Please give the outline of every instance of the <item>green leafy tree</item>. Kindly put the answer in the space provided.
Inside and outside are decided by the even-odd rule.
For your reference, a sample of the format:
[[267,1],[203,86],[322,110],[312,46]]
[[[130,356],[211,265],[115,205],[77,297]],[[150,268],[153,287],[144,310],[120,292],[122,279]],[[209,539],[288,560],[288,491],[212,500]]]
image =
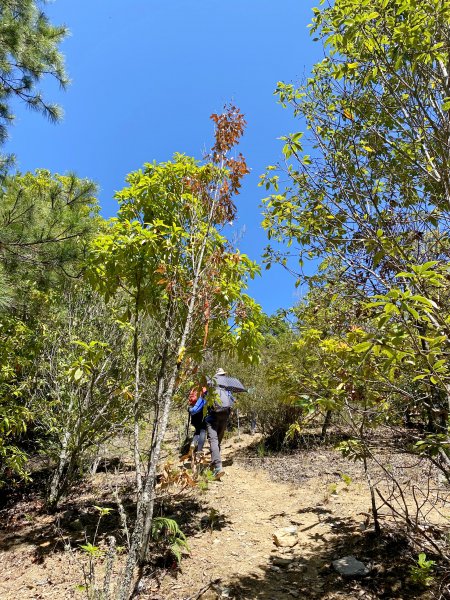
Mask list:
[[[2,415],[0,471],[24,475],[26,456],[19,442],[34,421],[36,406],[30,402],[37,385],[33,378],[42,366],[44,345],[54,327],[57,336],[58,319],[49,322],[48,311],[55,317],[55,305],[59,306],[60,315],[64,312],[64,290],[69,276],[76,277],[81,273],[87,244],[98,231],[103,221],[98,215],[98,206],[94,195],[95,187],[91,182],[80,180],[73,176],[52,175],[46,171],[39,171],[34,174],[30,173],[7,176],[1,183],[0,221],[2,231],[0,235],[0,345],[1,359],[0,380],[0,411]],[[60,295],[52,290],[57,285]]]
[[[171,162],[147,164],[143,170],[130,174],[127,187],[116,195],[120,205],[117,219],[112,219],[110,229],[95,240],[92,249],[91,280],[107,299],[124,289],[130,300],[129,317],[136,327],[141,313],[159,322],[158,341],[158,357],[154,379],[153,428],[148,462],[138,483],[138,505],[137,516],[120,597],[127,598],[136,561],[145,559],[151,532],[157,466],[174,394],[183,377],[184,370],[194,361],[200,361],[206,347],[233,349],[250,362],[257,360],[260,335],[258,328],[260,308],[245,292],[247,277],[254,277],[259,271],[257,266],[231,246],[221,231],[237,212],[232,198],[239,190],[241,177],[249,171],[242,156],[232,157],[229,153],[244,131],[243,115],[233,106],[222,115],[212,115],[216,126],[215,142],[208,160],[202,163],[178,153]],[[138,473],[141,469],[139,461],[136,466]]]
[[[295,248],[302,266],[304,259],[338,260],[342,268],[341,277],[368,311],[360,319],[358,335],[343,335],[349,347],[342,355],[341,391],[354,423],[363,423],[365,430],[382,419],[393,424],[398,419],[399,407],[418,412],[422,422],[427,414],[426,433],[415,440],[444,471],[448,472],[448,409],[450,397],[446,371],[450,334],[448,304],[448,265],[449,179],[448,158],[450,122],[449,42],[450,8],[449,1],[379,0],[372,1],[338,0],[315,10],[311,31],[324,44],[325,58],[314,67],[311,77],[299,86],[280,82],[276,91],[282,105],[290,107],[307,132],[305,140],[301,131],[284,137],[285,165],[269,167],[261,182],[273,192],[266,201],[264,225],[270,238]],[[266,259],[287,265],[287,253],[268,247]],[[361,436],[359,449],[352,455],[362,457],[371,449],[367,436]],[[356,383],[360,388],[358,406],[349,400]],[[288,186],[282,189],[280,181],[287,174]],[[330,379],[330,393],[338,388]],[[348,373],[354,381],[349,386]]]
[[265,442],[272,447],[280,448],[286,441],[286,434],[291,425],[301,417],[302,410],[298,403],[300,391],[294,384],[287,388],[286,380],[280,376],[280,370],[289,371],[298,357],[294,349],[294,343],[298,338],[296,329],[289,321],[293,315],[280,313],[269,317],[265,315],[261,327],[263,341],[260,352],[260,359],[257,363],[249,365],[244,363],[235,356],[218,357],[214,355],[214,365],[226,364],[228,372],[232,373],[244,382],[248,392],[238,396],[236,407],[240,416],[245,418],[252,424],[252,428],[257,426],[265,437]]
[[[29,391],[30,403],[38,436],[40,449],[52,467],[52,474],[48,488],[48,503],[54,509],[62,496],[94,460],[100,446],[113,437],[123,433],[129,423],[132,414],[130,368],[130,334],[117,317],[117,310],[107,306],[82,280],[75,283],[69,282],[59,294],[50,293],[46,316],[41,316],[42,342],[39,354],[35,357],[32,380]],[[115,351],[120,347],[122,352]]]
[[[345,269],[343,275],[367,302],[372,295],[387,294],[393,288],[408,291],[414,300],[399,313],[387,306],[406,336],[412,336],[411,346],[422,347],[430,327],[442,331],[448,341],[447,296],[442,284],[437,288],[422,277],[398,277],[433,259],[443,266],[448,263],[448,144],[449,116],[448,43],[449,3],[380,0],[374,3],[336,2],[331,6],[316,10],[311,29],[323,42],[327,52],[325,59],[314,67],[312,77],[301,87],[280,83],[277,91],[281,102],[292,106],[295,115],[304,119],[311,134],[309,155],[304,151],[300,133],[287,136],[284,151],[291,185],[281,192],[275,167],[270,168],[263,179],[266,187],[275,186],[275,193],[267,199],[264,225],[271,237],[298,244],[301,263],[305,256],[323,258],[338,257]],[[415,303],[428,305],[427,324],[414,322]],[[269,249],[267,258],[284,262],[286,258]],[[429,403],[434,404],[442,392],[430,389]],[[445,360],[446,348],[440,344],[441,360]],[[447,387],[439,388],[449,397]],[[419,362],[423,353],[415,353]]]

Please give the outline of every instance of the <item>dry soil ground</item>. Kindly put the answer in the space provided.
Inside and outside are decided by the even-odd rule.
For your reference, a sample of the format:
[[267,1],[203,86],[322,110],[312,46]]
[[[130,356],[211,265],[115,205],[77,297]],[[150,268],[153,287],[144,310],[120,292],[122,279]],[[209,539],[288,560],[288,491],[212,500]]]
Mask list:
[[[239,441],[235,437],[225,442],[226,476],[219,482],[209,482],[204,490],[193,488],[163,502],[159,510],[176,518],[188,536],[190,555],[184,558],[180,570],[167,563],[149,567],[143,576],[137,597],[150,600],[214,600],[220,598],[275,600],[290,600],[294,598],[341,599],[380,598],[434,598],[436,592],[412,586],[408,579],[408,564],[404,555],[404,539],[394,533],[381,540],[376,539],[367,520],[370,504],[367,489],[358,466],[351,466],[333,450],[306,450],[290,455],[266,456],[261,445],[256,449],[255,438],[245,434]],[[91,539],[98,519],[94,505],[111,506],[115,510],[100,524],[101,535],[121,530],[112,494],[117,484],[122,491],[125,507],[132,502],[133,473],[124,461],[114,473],[110,462],[108,468],[85,481],[63,505],[57,515],[49,515],[42,511],[42,503],[33,488],[2,510],[2,530],[0,534],[0,599],[6,600],[83,598],[83,592],[76,587],[84,582],[81,565],[86,563],[77,547]],[[370,575],[361,579],[345,580],[332,569],[332,561],[352,553],[370,568]],[[295,527],[298,541],[294,547],[280,548],[275,545],[273,535],[284,527]],[[341,472],[351,475],[344,483]],[[126,493],[127,485],[130,492],[128,501]]]

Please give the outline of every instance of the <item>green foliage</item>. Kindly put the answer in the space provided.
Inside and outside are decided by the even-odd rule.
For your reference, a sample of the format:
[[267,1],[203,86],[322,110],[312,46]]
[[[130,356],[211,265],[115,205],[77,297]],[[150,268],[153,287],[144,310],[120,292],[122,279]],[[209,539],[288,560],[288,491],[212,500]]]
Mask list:
[[205,469],[201,469],[200,476],[196,484],[202,493],[205,493],[209,488],[209,484],[215,480],[215,477],[212,469],[209,468]]
[[204,520],[206,526],[211,532],[219,525],[220,521],[220,512],[214,508],[210,508],[209,512]]
[[[67,275],[76,276],[81,272],[87,244],[102,224],[94,195],[95,187],[91,182],[80,180],[73,176],[53,176],[47,171],[41,170],[34,173],[18,174],[2,179],[0,191],[1,198],[0,219],[2,227],[0,250],[0,286],[3,290],[0,300],[0,411],[1,416],[0,439],[0,481],[7,475],[26,476],[26,454],[21,446],[21,440],[28,438],[28,447],[32,439],[36,449],[43,441],[47,442],[54,432],[55,399],[46,388],[50,382],[62,384],[63,395],[68,391],[64,380],[66,367],[59,354],[52,353],[56,346],[60,346],[62,331],[66,341],[73,338],[73,334],[66,335],[68,314],[67,307],[76,289],[67,284]],[[57,379],[53,379],[56,361],[59,369]],[[51,288],[57,284],[59,288],[57,292]]]
[[88,544],[80,545],[80,547],[89,557],[94,559],[97,558],[101,557],[104,553],[104,551],[97,546],[90,544],[92,543],[86,543]]
[[[199,360],[203,351],[203,341],[206,336],[210,344],[218,349],[227,345],[250,363],[257,359],[256,349],[260,339],[258,327],[260,309],[252,299],[244,293],[247,278],[254,278],[260,269],[247,256],[231,250],[227,241],[219,232],[220,223],[210,222],[211,203],[203,195],[194,193],[193,182],[199,182],[207,188],[224,177],[224,170],[209,164],[201,165],[191,158],[176,154],[172,162],[147,164],[144,169],[127,176],[129,186],[117,194],[120,206],[117,218],[110,220],[110,229],[95,240],[91,252],[90,279],[108,301],[120,288],[127,289],[134,305],[155,317],[169,313],[178,315],[173,323],[174,333],[180,337],[189,312],[193,282],[197,280],[198,291],[194,300],[194,314],[190,318],[194,326],[189,333],[189,341],[180,350],[179,361],[185,360],[189,356]],[[230,331],[229,319],[235,322]]]
[[352,478],[348,475],[342,472],[341,471],[340,476],[341,478],[344,482],[347,488],[349,487],[352,482]]
[[94,507],[93,508],[97,510],[99,512],[99,516],[101,517],[109,515],[112,511],[113,509],[109,507],[102,507],[94,505]]
[[[448,46],[446,42],[450,3],[427,0],[421,3],[405,0],[365,2],[339,0],[331,5],[316,10],[311,30],[324,43],[326,58],[314,67],[312,76],[300,87],[280,82],[276,91],[282,105],[291,107],[295,116],[303,119],[310,134],[308,156],[299,145],[298,137],[286,136],[284,154],[290,154],[286,169],[290,184],[282,191],[279,187],[280,175],[276,167],[270,167],[260,182],[268,189],[273,188],[273,195],[267,198],[264,225],[270,238],[291,243],[295,240],[301,248],[300,262],[307,257],[339,256],[348,266],[347,276],[359,279],[361,287],[386,287],[396,272],[409,271],[408,265],[422,263],[446,254],[448,247],[446,237],[434,233],[439,223],[444,225],[448,209],[446,185],[446,145],[440,133],[447,125],[447,82]],[[266,259],[283,261],[282,255],[269,250]]]
[[257,455],[259,458],[263,458],[266,456],[267,452],[266,445],[264,441],[264,440],[260,442],[259,442],[256,448]]
[[25,278],[36,282],[41,289],[47,283],[55,283],[55,273],[77,276],[80,272],[88,244],[92,236],[96,234],[102,223],[102,219],[98,215],[99,207],[95,197],[96,187],[90,180],[81,180],[73,175],[53,175],[45,170],[39,170],[34,173],[18,174],[3,179],[0,191],[0,212],[1,236],[0,259],[9,284],[21,283]]
[[[1,347],[2,366],[0,370],[1,458],[1,474],[11,469],[20,476],[24,476],[26,455],[21,448],[21,439],[28,439],[28,446],[43,452],[49,460],[55,460],[57,473],[59,464],[66,483],[77,473],[89,451],[124,426],[129,415],[128,368],[126,348],[129,343],[129,333],[119,328],[97,295],[87,291],[83,282],[64,287],[58,293],[34,291],[29,297],[30,316],[25,323],[12,315],[0,316],[0,336],[4,341]],[[125,353],[111,352],[121,343]],[[84,337],[88,342],[80,341],[79,337]],[[61,452],[65,457],[61,464]]]
[[425,587],[429,586],[433,583],[434,579],[432,574],[435,563],[435,561],[426,559],[426,554],[422,552],[418,556],[417,565],[410,566],[410,578],[412,582],[416,585]]
[[335,483],[330,483],[328,486],[327,491],[329,495],[337,495],[337,484]]
[[[46,456],[54,462],[55,470],[50,484],[49,501],[54,504],[83,470],[93,451],[113,436],[122,433],[129,423],[132,413],[131,335],[117,323],[114,306],[106,307],[98,295],[86,288],[84,281],[72,287],[52,306],[53,314],[48,315],[54,321],[45,337],[35,377],[38,383],[32,391],[33,406],[42,436],[41,447]],[[148,354],[153,346],[149,345]]]
[[[359,1],[340,0],[316,9],[310,31],[324,44],[325,58],[314,66],[311,76],[300,86],[279,82],[276,92],[280,102],[302,121],[308,134],[284,136],[283,165],[269,167],[260,182],[271,194],[266,198],[263,224],[269,239],[299,248],[299,273],[306,259],[322,260],[318,274],[297,280],[309,280],[311,289],[300,310],[300,339],[292,344],[297,360],[281,362],[273,376],[305,397],[305,411],[343,413],[360,435],[343,444],[342,451],[351,458],[364,460],[371,453],[367,430],[381,426],[398,426],[414,417],[425,432],[414,450],[430,457],[448,475],[448,400],[450,389],[447,370],[450,329],[448,271],[450,248],[448,241],[448,145],[441,132],[448,129],[448,85],[450,1],[425,0]],[[287,266],[287,254],[268,246],[265,260]]]
[[155,542],[169,545],[170,551],[178,563],[180,563],[182,559],[182,555],[189,552],[189,548],[186,537],[179,527],[177,522],[175,520],[165,517],[155,517],[152,522],[152,538]]
[[[8,127],[13,120],[12,103],[15,98],[20,98],[29,108],[40,112],[53,121],[58,120],[62,114],[58,106],[47,102],[38,87],[41,80],[48,75],[56,79],[60,86],[65,87],[68,82],[64,67],[63,57],[58,50],[59,44],[67,34],[66,27],[52,25],[42,10],[43,1],[37,0],[1,0],[0,6],[0,143],[4,142],[7,136]],[[2,170],[8,163],[8,157],[2,157]]]
[[260,430],[267,438],[267,446],[280,447],[286,442],[291,443],[285,436],[292,423],[297,421],[303,412],[298,403],[300,393],[295,387],[294,382],[289,388],[279,374],[281,370],[289,371],[296,358],[292,352],[292,344],[295,339],[295,335],[285,315],[279,314],[271,317],[264,316],[261,324],[264,340],[260,350],[260,359],[258,363],[249,366],[242,363],[234,357],[227,356],[225,360],[229,371],[245,382],[248,392],[239,396],[237,406],[241,415],[246,415],[248,420],[256,421]]

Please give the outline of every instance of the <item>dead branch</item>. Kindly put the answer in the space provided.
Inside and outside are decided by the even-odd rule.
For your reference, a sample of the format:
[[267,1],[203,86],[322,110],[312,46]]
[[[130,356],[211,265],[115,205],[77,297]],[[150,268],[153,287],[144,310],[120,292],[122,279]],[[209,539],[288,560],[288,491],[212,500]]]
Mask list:
[[214,580],[211,580],[208,584],[203,587],[193,596],[188,597],[186,600],[199,600],[203,594],[207,591],[212,587],[221,583],[221,580],[222,579],[218,578]]

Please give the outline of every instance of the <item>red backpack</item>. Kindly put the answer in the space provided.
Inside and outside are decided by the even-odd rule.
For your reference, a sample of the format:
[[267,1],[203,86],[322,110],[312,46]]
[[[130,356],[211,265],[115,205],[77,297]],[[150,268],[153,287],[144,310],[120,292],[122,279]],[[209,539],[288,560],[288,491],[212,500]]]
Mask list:
[[201,388],[192,388],[192,389],[189,394],[188,398],[188,402],[189,406],[194,406],[196,403],[199,397],[199,395],[205,393],[207,389],[208,388],[205,387]]

